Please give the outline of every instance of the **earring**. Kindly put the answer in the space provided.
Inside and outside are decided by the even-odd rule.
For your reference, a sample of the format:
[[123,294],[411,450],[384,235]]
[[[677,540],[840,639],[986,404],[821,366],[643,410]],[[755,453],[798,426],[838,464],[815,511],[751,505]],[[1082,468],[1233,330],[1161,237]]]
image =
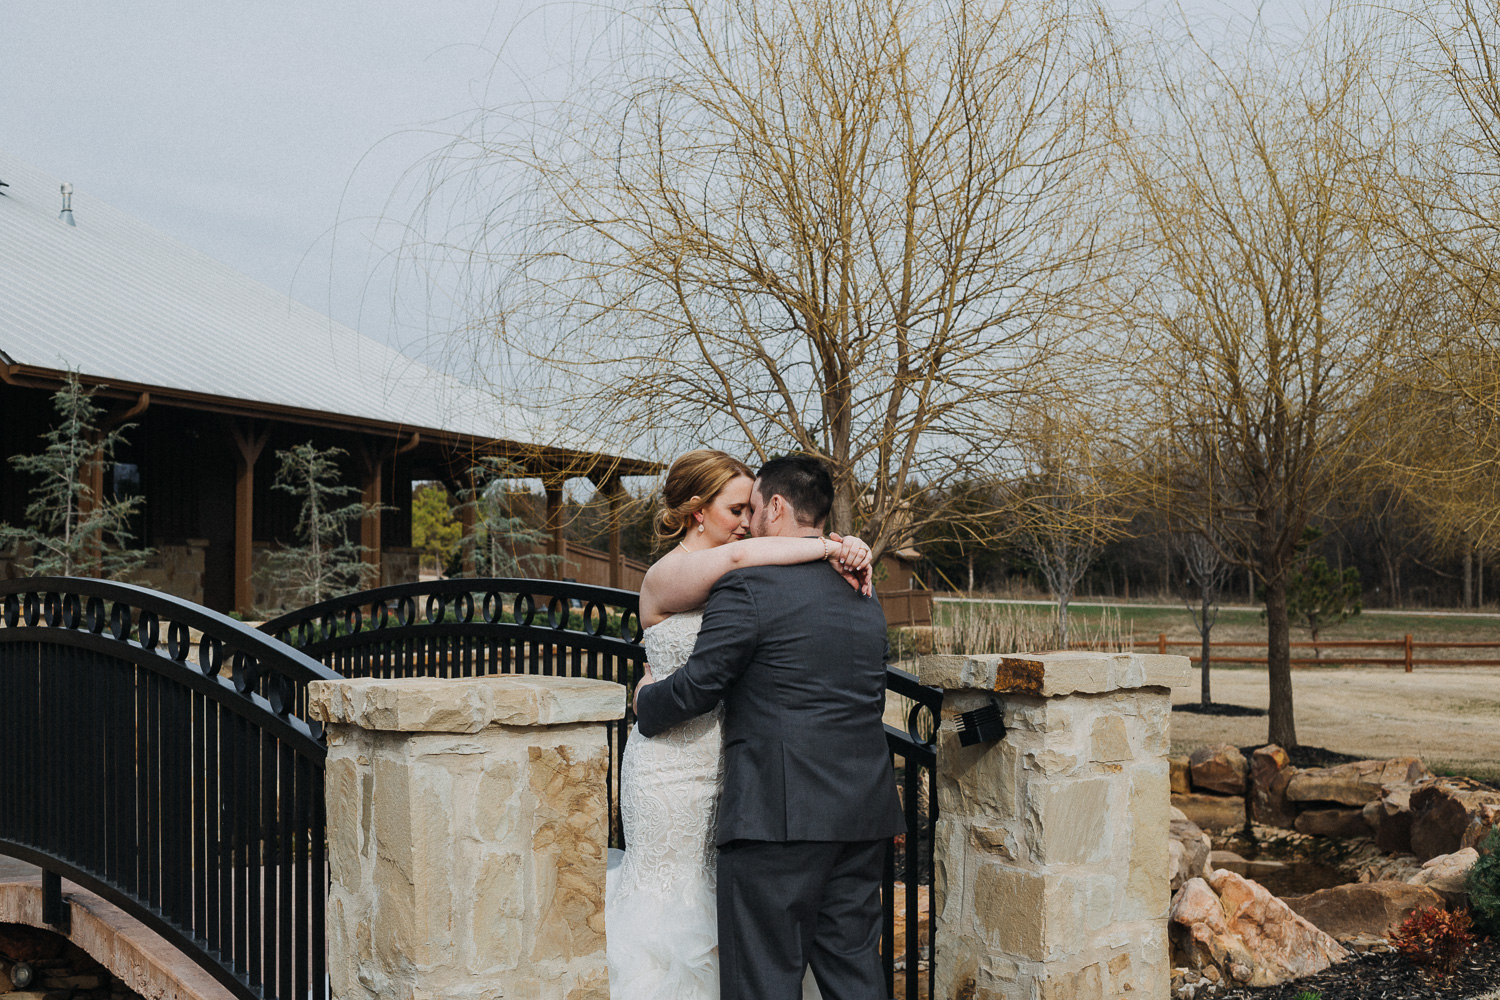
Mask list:
[[698,532],[701,533],[705,531],[705,526],[702,522],[698,526]]

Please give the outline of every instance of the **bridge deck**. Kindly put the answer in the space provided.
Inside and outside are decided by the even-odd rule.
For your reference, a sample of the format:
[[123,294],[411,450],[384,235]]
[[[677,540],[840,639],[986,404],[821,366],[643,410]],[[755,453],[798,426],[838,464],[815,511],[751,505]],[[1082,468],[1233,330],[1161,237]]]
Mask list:
[[[138,921],[104,899],[64,879],[63,898],[71,907],[71,930],[67,937],[140,995],[168,1000],[234,1000],[233,995],[204,970]],[[37,867],[0,854],[0,923],[18,923],[53,931],[42,919],[41,871]]]

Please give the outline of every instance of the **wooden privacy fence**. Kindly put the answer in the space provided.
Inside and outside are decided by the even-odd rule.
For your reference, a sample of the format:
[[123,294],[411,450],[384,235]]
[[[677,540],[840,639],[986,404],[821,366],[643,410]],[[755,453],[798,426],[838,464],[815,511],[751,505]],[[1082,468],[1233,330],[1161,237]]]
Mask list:
[[[1410,633],[1400,639],[1380,640],[1345,640],[1290,643],[1292,650],[1313,650],[1313,657],[1293,655],[1292,666],[1351,666],[1356,665],[1401,666],[1407,673],[1420,666],[1462,666],[1485,667],[1500,666],[1500,658],[1438,658],[1417,655],[1423,651],[1450,650],[1500,650],[1500,642],[1448,642],[1414,641]],[[1137,650],[1154,646],[1157,653],[1165,654],[1172,650],[1190,649],[1189,657],[1194,664],[1200,661],[1201,640],[1169,640],[1165,633],[1159,633],[1154,642],[1138,636],[1132,638]],[[1267,656],[1225,655],[1211,652],[1211,662],[1227,664],[1267,664]],[[1224,641],[1209,643],[1212,651],[1222,648],[1267,650],[1267,642]],[[1375,650],[1369,655],[1360,655],[1354,650]],[[1331,650],[1335,655],[1325,657],[1320,654]],[[1088,644],[1072,644],[1077,648],[1087,648]]]

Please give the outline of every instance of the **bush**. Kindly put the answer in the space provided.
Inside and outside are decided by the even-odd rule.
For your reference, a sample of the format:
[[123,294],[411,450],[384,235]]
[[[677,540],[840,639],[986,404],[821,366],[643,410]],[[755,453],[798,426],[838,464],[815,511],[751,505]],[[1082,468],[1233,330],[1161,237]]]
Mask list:
[[1481,857],[1468,872],[1466,886],[1469,896],[1471,913],[1477,927],[1486,933],[1500,935],[1500,826],[1493,828],[1479,846]]
[[1431,907],[1414,912],[1400,927],[1390,941],[1395,949],[1415,964],[1427,969],[1439,977],[1446,977],[1456,971],[1465,954],[1473,943],[1472,922],[1467,911],[1448,911],[1438,907]]

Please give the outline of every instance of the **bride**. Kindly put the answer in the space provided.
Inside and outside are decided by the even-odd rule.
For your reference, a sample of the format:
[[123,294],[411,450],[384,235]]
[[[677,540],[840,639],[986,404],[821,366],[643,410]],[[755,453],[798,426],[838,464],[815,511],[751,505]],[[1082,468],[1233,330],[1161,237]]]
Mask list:
[[[717,947],[715,822],[722,775],[721,707],[651,739],[633,731],[627,741],[620,773],[620,807],[627,849],[622,858],[612,850],[604,903],[611,1000],[717,1000],[719,994]],[[702,449],[679,456],[668,472],[657,517],[658,539],[677,544],[646,573],[640,596],[640,614],[650,669],[659,680],[685,664],[693,649],[710,589],[723,574],[737,567],[805,563],[829,558],[853,585],[870,593],[870,550],[857,538],[746,538],[753,473],[745,464],[720,451]],[[819,997],[810,974],[804,981],[804,999]]]

